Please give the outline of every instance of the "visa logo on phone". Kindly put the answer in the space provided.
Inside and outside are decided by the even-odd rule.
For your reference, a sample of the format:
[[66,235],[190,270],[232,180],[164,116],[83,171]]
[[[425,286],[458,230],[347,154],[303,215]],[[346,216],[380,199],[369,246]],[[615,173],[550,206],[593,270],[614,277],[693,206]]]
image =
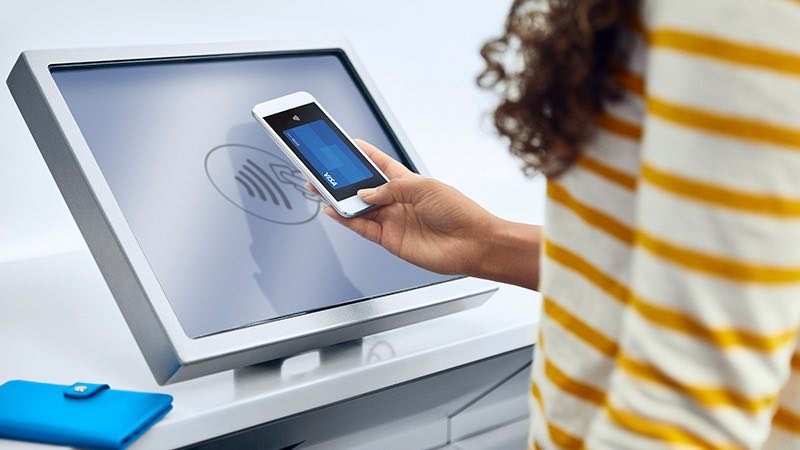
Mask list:
[[325,172],[323,175],[326,180],[330,183],[332,187],[336,187],[337,185],[337,183],[333,176],[328,172]]

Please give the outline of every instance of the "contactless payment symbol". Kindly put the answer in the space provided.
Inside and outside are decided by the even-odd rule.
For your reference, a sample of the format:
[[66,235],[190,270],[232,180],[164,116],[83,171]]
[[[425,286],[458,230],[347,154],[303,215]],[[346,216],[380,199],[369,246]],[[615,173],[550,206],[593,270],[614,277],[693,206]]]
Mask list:
[[250,197],[254,198],[258,197],[263,201],[267,201],[267,195],[275,206],[279,206],[283,205],[288,209],[293,209],[292,205],[289,199],[285,193],[270,174],[262,168],[259,164],[248,158],[241,168],[237,172],[234,178],[246,191]]
[[242,144],[227,144],[213,148],[205,157],[205,167],[209,180],[217,191],[227,200],[235,206],[253,216],[273,223],[291,225],[304,223],[313,219],[320,211],[320,199],[306,188],[306,180],[300,171],[295,168],[281,156],[253,146]]

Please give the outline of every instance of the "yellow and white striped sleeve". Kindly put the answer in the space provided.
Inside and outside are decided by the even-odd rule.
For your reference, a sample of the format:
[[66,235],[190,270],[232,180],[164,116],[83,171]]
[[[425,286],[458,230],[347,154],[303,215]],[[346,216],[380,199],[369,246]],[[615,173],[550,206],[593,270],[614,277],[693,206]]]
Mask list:
[[629,276],[631,297],[624,314],[619,344],[604,411],[590,427],[585,442],[590,449],[707,448],[761,448],[774,427],[800,437],[800,398],[780,395],[792,375],[800,313],[800,4],[787,0],[656,0],[646,2],[643,14],[649,48],[646,72],[646,113],[642,136],[640,177],[636,196],[634,248]]

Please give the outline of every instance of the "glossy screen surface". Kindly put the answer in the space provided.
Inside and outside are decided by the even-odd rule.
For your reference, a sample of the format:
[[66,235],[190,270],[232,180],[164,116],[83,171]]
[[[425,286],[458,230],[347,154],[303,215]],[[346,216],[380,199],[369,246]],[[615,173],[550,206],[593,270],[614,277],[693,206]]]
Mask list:
[[[342,55],[332,52],[219,58],[185,59],[55,67],[50,71],[154,274],[187,335],[194,338],[444,281],[450,279],[408,264],[319,214],[321,203],[305,189],[305,178],[293,167],[249,112],[255,104],[297,91],[309,91],[351,136],[367,140],[408,165],[404,155]],[[353,168],[348,175],[358,179],[359,172]]]

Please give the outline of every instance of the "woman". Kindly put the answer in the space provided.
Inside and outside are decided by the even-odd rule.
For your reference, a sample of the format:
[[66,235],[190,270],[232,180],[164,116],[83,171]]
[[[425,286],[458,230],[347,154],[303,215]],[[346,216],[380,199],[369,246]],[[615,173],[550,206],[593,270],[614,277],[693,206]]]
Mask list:
[[416,175],[367,143],[359,144],[391,179],[387,185],[358,193],[364,200],[383,207],[364,217],[346,220],[327,210],[332,218],[410,262],[440,273],[472,275],[541,290],[544,306],[533,371],[531,447],[542,448],[640,449],[669,447],[704,448],[800,448],[800,357],[795,356],[800,309],[800,4],[792,0],[552,0],[543,7],[540,2],[516,0],[506,24],[505,35],[482,48],[488,66],[478,82],[502,95],[493,122],[529,170],[548,176],[546,229],[499,220],[446,184]]

